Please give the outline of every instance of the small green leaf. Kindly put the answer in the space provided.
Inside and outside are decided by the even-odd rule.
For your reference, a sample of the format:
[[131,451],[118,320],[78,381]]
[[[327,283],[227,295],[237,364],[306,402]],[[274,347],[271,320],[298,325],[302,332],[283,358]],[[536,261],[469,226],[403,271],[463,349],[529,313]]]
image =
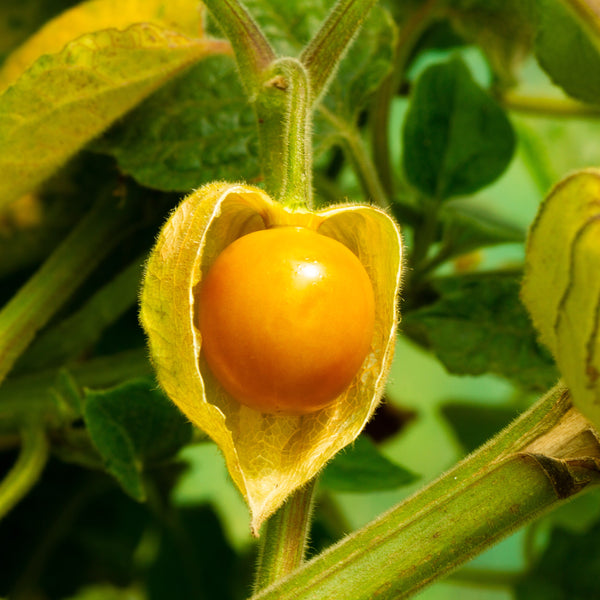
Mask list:
[[520,411],[516,407],[504,406],[486,406],[459,401],[445,403],[441,408],[442,414],[452,427],[465,452],[473,451],[484,443],[505,427],[518,416]]
[[515,138],[511,124],[503,110],[473,79],[464,63],[458,58],[448,62],[430,66],[418,79],[412,96],[403,131],[403,166],[409,181],[429,197],[441,200],[454,196],[470,194],[489,184],[502,174],[513,156],[515,145]]
[[191,427],[174,405],[148,379],[137,379],[108,390],[98,391],[88,391],[85,396],[84,419],[93,443],[103,459],[106,470],[116,478],[127,493],[138,501],[144,501],[146,496],[142,476],[144,466],[171,456],[190,439]]
[[527,313],[519,299],[520,279],[518,275],[507,273],[482,273],[472,275],[441,278],[434,280],[433,286],[439,297],[430,304],[403,315],[402,328],[407,335],[434,352],[450,373],[476,375],[491,372],[515,380],[528,389],[545,390],[557,380],[558,374],[548,353],[538,343]]
[[557,85],[574,98],[590,103],[600,104],[600,49],[591,40],[586,31],[565,3],[557,0],[538,0],[538,30],[535,42],[535,51],[539,63]]
[[557,185],[542,205],[529,234],[522,296],[543,342],[552,352],[576,406],[599,427],[600,422],[600,170],[589,169],[570,176]]
[[187,191],[211,180],[253,180],[259,176],[258,145],[255,117],[241,86],[234,61],[228,56],[214,56],[202,61],[182,77],[164,87],[143,103],[94,146],[96,150],[114,155],[123,171],[131,175],[143,185],[163,190]]
[[327,465],[320,478],[320,485],[329,490],[343,492],[369,492],[392,489],[410,484],[418,480],[419,476],[386,458],[366,436],[362,435],[357,438],[354,444],[341,452]]

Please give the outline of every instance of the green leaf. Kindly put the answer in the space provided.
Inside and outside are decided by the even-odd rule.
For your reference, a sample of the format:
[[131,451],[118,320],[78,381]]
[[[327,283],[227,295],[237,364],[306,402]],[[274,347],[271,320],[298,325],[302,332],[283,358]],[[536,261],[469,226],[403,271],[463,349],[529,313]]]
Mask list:
[[98,391],[87,391],[85,396],[84,419],[93,443],[103,459],[106,470],[114,476],[128,494],[138,501],[144,501],[146,496],[142,476],[145,465],[170,457],[190,439],[191,427],[174,405],[154,386],[151,380],[137,379],[108,390]]
[[517,417],[520,411],[516,407],[504,406],[485,406],[471,403],[455,401],[442,405],[441,411],[445,419],[449,422],[465,452],[470,452],[482,445]]
[[0,98],[0,207],[33,189],[61,166],[84,145],[161,85],[203,57],[220,49],[217,42],[191,38],[148,24],[140,24],[123,31],[107,30],[85,35],[70,43],[60,53],[41,56]]
[[539,209],[537,217],[530,231],[527,249],[525,276],[522,291],[523,300],[531,314],[542,341],[552,352],[566,384],[570,389],[575,406],[598,426],[600,422],[600,171],[590,169],[571,175],[557,185]]
[[473,79],[464,63],[458,58],[447,62],[430,66],[418,79],[413,92],[403,131],[403,166],[409,181],[427,196],[441,201],[452,196],[470,194],[489,184],[502,174],[512,158],[515,147],[515,138],[510,122],[502,109]]
[[600,104],[600,49],[592,41],[584,28],[564,2],[556,0],[538,0],[538,30],[535,42],[536,56],[541,66],[558,86],[562,87],[567,94],[586,103]]
[[516,600],[587,600],[600,597],[600,552],[598,552],[598,540],[600,536],[600,522],[585,534],[579,535],[570,533],[558,528],[553,531],[548,546],[536,565],[515,587]]
[[433,287],[438,296],[432,303],[403,315],[402,328],[407,335],[434,352],[450,373],[476,375],[490,372],[512,379],[528,389],[545,390],[557,380],[558,374],[548,353],[538,343],[527,313],[519,299],[520,279],[518,275],[507,273],[482,273],[473,275],[442,278],[433,281]]
[[232,57],[214,56],[206,59],[194,67],[185,75],[157,92],[108,133],[95,145],[95,149],[115,156],[121,169],[132,176],[143,185],[163,190],[187,191],[211,180],[253,180],[259,176],[257,134],[254,114],[246,99]]
[[454,29],[466,40],[477,45],[485,54],[490,63],[495,75],[505,87],[517,83],[518,76],[517,69],[528,54],[532,45],[535,28],[532,4],[529,0],[453,0],[449,18]]
[[484,247],[494,246],[499,244],[523,242],[525,238],[525,232],[520,228],[499,218],[483,208],[464,203],[454,203],[445,205],[440,215],[440,220],[442,224],[442,243],[447,252],[448,258],[456,256]]
[[320,479],[320,485],[329,490],[343,492],[356,492],[360,493],[393,489],[410,484],[418,480],[419,476],[387,459],[367,437],[363,435],[357,438],[354,444],[341,452],[329,463],[322,473]]

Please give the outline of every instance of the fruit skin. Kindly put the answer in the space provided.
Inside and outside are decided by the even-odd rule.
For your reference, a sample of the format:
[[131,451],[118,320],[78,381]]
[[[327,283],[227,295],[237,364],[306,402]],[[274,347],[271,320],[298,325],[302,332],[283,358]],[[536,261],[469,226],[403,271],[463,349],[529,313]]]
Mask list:
[[349,386],[369,352],[373,336],[375,314],[373,288],[366,271],[357,256],[338,241],[307,228],[284,226],[254,232],[237,239],[217,257],[196,294],[196,321],[202,337],[202,351],[210,369],[224,388],[240,403],[262,412],[298,415],[314,412],[331,404]]

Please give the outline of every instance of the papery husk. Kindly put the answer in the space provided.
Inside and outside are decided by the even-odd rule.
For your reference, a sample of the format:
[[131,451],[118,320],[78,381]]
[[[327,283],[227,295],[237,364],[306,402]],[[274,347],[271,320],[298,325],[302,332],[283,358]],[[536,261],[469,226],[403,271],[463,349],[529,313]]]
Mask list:
[[[288,211],[257,188],[226,183],[213,183],[196,191],[186,198],[172,215],[161,232],[147,265],[141,297],[141,320],[148,335],[151,355],[160,383],[168,395],[195,425],[207,433],[222,450],[231,476],[250,507],[252,531],[256,534],[264,520],[279,507],[290,494],[308,481],[342,448],[354,440],[372,415],[381,398],[392,358],[397,322],[397,302],[402,266],[402,244],[398,227],[384,211],[366,206],[341,206],[317,212]],[[226,246],[243,235],[266,227],[285,224],[310,227],[341,242],[357,254],[372,281],[376,302],[375,329],[370,353],[349,387],[331,406],[315,413],[299,416],[262,413],[240,404],[226,392],[208,369],[201,351],[202,341],[194,319],[195,290],[214,260]]]
[[521,295],[544,344],[551,350],[576,407],[600,429],[600,169],[589,168],[572,174],[557,184],[540,207],[528,237],[525,272]]

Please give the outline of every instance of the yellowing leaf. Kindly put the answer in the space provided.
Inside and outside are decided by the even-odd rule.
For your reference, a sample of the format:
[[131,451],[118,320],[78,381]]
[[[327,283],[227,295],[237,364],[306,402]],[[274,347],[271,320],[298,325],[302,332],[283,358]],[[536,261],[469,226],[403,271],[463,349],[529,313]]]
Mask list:
[[224,43],[188,37],[150,24],[139,24],[122,31],[111,29],[85,35],[68,44],[60,53],[41,56],[0,98],[0,207],[31,190],[68,160],[76,151],[165,82],[208,54],[223,51]]
[[[400,282],[401,260],[401,241],[396,225],[385,213],[374,208],[359,206],[338,207],[318,212],[289,212],[258,189],[249,186],[215,183],[197,190],[183,202],[164,227],[148,262],[141,297],[141,320],[148,335],[151,354],[161,386],[192,422],[211,436],[223,452],[231,477],[246,499],[252,515],[252,530],[257,532],[262,522],[295,490],[312,478],[335,453],[355,439],[375,409],[381,397],[394,346],[396,322],[396,300]],[[201,338],[195,324],[194,291],[215,259],[226,246],[242,235],[274,225],[283,224],[310,227],[341,242],[357,254],[371,279],[376,299],[376,325],[369,355],[351,384],[331,406],[315,413],[299,416],[262,413],[241,405],[225,391],[207,367],[202,353]]]
[[111,28],[123,30],[134,24],[141,23],[150,23],[161,26],[166,29],[193,37],[201,37],[203,30],[203,6],[196,0],[92,0],[77,5],[51,20],[8,57],[0,70],[0,92],[12,83],[42,55],[58,53],[71,41],[85,34]]
[[526,272],[522,290],[522,297],[544,342],[552,352],[577,407],[596,424],[600,427],[600,170],[590,169],[574,174],[558,184],[543,204],[531,229],[528,243]]

